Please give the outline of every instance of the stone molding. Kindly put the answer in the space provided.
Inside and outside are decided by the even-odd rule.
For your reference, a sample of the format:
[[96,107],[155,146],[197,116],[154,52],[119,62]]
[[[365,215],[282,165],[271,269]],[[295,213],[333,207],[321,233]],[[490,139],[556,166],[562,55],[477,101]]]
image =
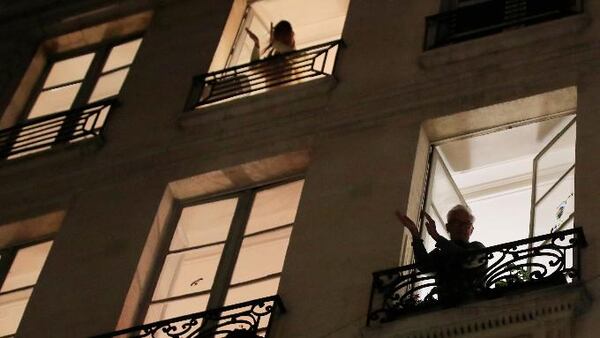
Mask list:
[[404,338],[439,338],[462,337],[558,337],[571,338],[571,327],[573,318],[586,310],[590,302],[590,298],[582,285],[570,285],[557,287],[525,293],[515,294],[498,299],[467,304],[463,306],[406,318],[372,327],[365,328],[362,332],[362,337],[367,338],[375,337]]

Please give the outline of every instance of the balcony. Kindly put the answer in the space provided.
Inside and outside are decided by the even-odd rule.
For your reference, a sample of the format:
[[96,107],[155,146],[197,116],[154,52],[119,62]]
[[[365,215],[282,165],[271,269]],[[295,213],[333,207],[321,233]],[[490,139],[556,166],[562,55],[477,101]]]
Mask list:
[[117,102],[115,98],[108,98],[78,108],[39,117],[21,122],[9,128],[0,130],[0,158],[13,159],[48,150],[60,146],[64,146],[86,140],[95,140],[102,143],[104,126],[111,109]]
[[471,281],[472,288],[465,290],[445,287],[452,284],[447,282],[440,283],[439,275],[434,272],[427,273],[421,272],[416,264],[374,272],[367,324],[384,323],[408,316],[452,307],[478,301],[495,299],[511,294],[536,290],[551,286],[571,284],[577,281],[581,272],[579,263],[580,249],[587,245],[582,228],[572,229],[503,244],[471,252],[461,258],[463,270],[481,269],[480,277]]
[[424,49],[427,50],[455,43],[501,32],[511,28],[536,24],[542,22],[557,19],[582,12],[581,1],[575,0],[489,0],[480,1],[468,6],[462,6],[454,10],[427,17]]
[[328,77],[333,76],[334,67],[338,49],[342,44],[342,40],[338,40],[313,46],[292,52],[274,56],[218,71],[196,76],[193,81],[191,92],[185,110],[189,110],[250,95],[262,93],[274,88],[298,83],[321,77]]
[[138,337],[169,338],[199,338],[203,337],[226,338],[238,338],[269,337],[269,332],[273,318],[277,315],[285,312],[284,306],[279,296],[271,296],[220,308],[147,324],[95,336],[91,338]]

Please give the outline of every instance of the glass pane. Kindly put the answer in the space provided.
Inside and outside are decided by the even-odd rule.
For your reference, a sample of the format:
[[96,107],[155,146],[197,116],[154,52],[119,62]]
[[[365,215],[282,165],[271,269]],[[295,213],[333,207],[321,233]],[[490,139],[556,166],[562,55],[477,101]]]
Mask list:
[[3,336],[16,333],[21,319],[33,289],[28,289],[16,292],[10,293],[0,296],[0,336]]
[[53,242],[51,241],[24,248],[18,251],[8,273],[0,291],[0,292],[4,292],[20,288],[35,285],[46,259]]
[[291,224],[294,222],[299,202],[304,180],[289,183],[266,190],[261,191],[256,194],[255,198],[246,228],[245,233],[250,234],[283,225]]
[[[534,236],[546,234],[559,230],[559,226],[566,221],[573,212],[575,208],[574,184],[575,172],[573,168],[549,193],[545,198],[538,202],[535,208],[534,231]],[[548,186],[541,186],[546,190],[550,189],[550,183],[547,183]]]
[[222,242],[226,240],[234,213],[237,205],[238,198],[232,198],[224,200],[187,207],[183,209],[174,235],[170,246],[170,250],[178,250],[184,248],[209,244],[218,242]]
[[[458,204],[466,204],[460,192],[456,187],[452,178],[448,172],[442,159],[438,151],[434,150],[430,167],[429,188],[430,189],[425,207],[426,212],[436,221],[438,231],[443,237],[450,238],[445,227],[447,214],[450,209]],[[435,243],[423,228],[422,233],[426,249],[431,250],[435,247]]]
[[224,245],[215,245],[207,247],[168,255],[163,266],[159,280],[155,289],[153,300],[157,300],[197,292],[209,290],[212,286],[221,255]]
[[224,305],[229,305],[239,303],[273,295],[277,294],[280,277],[275,277],[270,279],[260,281],[237,287],[233,287],[229,289],[226,298]]
[[551,146],[549,150],[544,153],[537,161],[536,176],[536,201],[538,201],[547,191],[551,185],[573,165],[575,164],[576,122],[559,138],[559,140]]
[[148,309],[144,322],[149,323],[165,319],[173,318],[206,310],[209,296],[208,294],[204,295],[200,295],[158,304],[151,304]]
[[54,63],[45,82],[44,87],[45,88],[83,79],[94,57],[94,52]]
[[257,235],[247,237],[243,240],[236,264],[233,274],[231,283],[235,284],[267,276],[276,273],[281,273],[292,227],[288,227]]
[[[444,235],[447,239],[449,237],[445,229],[445,222],[443,218],[437,213],[432,204],[429,204],[426,209],[426,212],[431,216],[438,226],[437,227],[439,233]],[[425,248],[428,251],[435,249],[436,242],[432,239],[430,235],[428,235],[424,226],[423,227],[422,232],[422,236]]]
[[117,95],[119,92],[123,83],[124,82],[130,68],[126,68],[121,70],[120,70],[100,77],[90,97],[89,102],[93,102],[105,98]]
[[29,119],[54,113],[70,109],[81,85],[80,83],[41,92],[37,98],[28,116]]
[[132,63],[141,43],[142,38],[135,40],[116,46],[112,48],[108,58],[103,69],[103,73],[104,72],[117,68],[128,65]]
[[430,181],[431,179],[430,186],[431,192],[430,197],[430,201],[441,217],[445,218],[449,210],[457,204],[464,204],[464,200],[457,189],[451,177],[445,169],[443,161],[436,149],[433,158],[431,168],[432,171]]

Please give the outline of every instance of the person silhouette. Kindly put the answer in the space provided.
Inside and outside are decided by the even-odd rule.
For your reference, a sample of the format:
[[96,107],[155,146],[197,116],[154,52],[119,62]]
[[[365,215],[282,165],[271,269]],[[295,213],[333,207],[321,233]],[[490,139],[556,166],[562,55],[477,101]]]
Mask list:
[[[291,23],[285,20],[281,20],[274,26],[271,22],[269,44],[262,53],[267,57],[287,53],[295,50],[295,35]],[[261,52],[260,51],[260,41],[257,35],[252,32],[249,28],[246,28],[247,34],[254,43],[254,45],[251,56],[251,61],[255,61],[260,59]]]
[[476,259],[469,257],[468,252],[485,248],[482,243],[469,241],[474,228],[473,224],[475,219],[468,207],[461,205],[456,205],[448,212],[446,228],[450,236],[450,240],[438,233],[435,222],[428,213],[422,212],[425,219],[425,226],[429,235],[436,243],[436,248],[428,253],[425,248],[417,227],[413,221],[403,213],[396,211],[396,215],[402,225],[410,231],[413,239],[412,243],[415,260],[418,269],[422,272],[436,272],[437,291],[441,302],[448,306],[454,305],[474,294],[481,288],[487,267],[487,261],[483,259]]

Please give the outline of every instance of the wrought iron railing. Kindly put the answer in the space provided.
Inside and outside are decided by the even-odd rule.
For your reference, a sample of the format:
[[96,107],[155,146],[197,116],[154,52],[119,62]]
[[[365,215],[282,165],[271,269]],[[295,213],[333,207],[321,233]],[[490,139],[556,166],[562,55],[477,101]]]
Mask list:
[[197,313],[187,315],[104,334],[98,335],[91,338],[111,338],[115,337],[124,338],[131,338],[135,337],[144,338],[193,338],[212,337],[216,338],[253,337],[250,333],[268,337],[272,321],[274,316],[285,312],[284,306],[279,296],[271,296],[255,300]]
[[[408,314],[448,307],[475,300],[495,298],[516,290],[533,289],[547,286],[571,283],[580,277],[579,249],[587,245],[582,228],[572,229],[471,251],[458,259],[459,265],[452,275],[435,272],[421,272],[417,264],[399,267],[374,273],[368,314],[367,325],[372,322],[386,322]],[[472,279],[465,281],[465,276]]]
[[265,91],[270,88],[298,82],[315,77],[332,75],[338,49],[342,44],[342,40],[337,40],[291,52],[274,56],[218,71],[196,76],[193,81],[192,88],[186,109],[192,109],[196,107],[222,101],[243,95]]
[[26,120],[8,128],[0,130],[0,158],[10,159],[46,150],[58,145],[72,143],[87,139],[96,138],[102,140],[103,127],[111,107],[117,103],[116,98],[108,98],[90,104],[69,110]]
[[426,18],[426,31],[424,47],[426,50],[457,42],[475,38],[499,32],[510,27],[533,24],[562,17],[581,12],[583,0],[486,0],[435,15]]

